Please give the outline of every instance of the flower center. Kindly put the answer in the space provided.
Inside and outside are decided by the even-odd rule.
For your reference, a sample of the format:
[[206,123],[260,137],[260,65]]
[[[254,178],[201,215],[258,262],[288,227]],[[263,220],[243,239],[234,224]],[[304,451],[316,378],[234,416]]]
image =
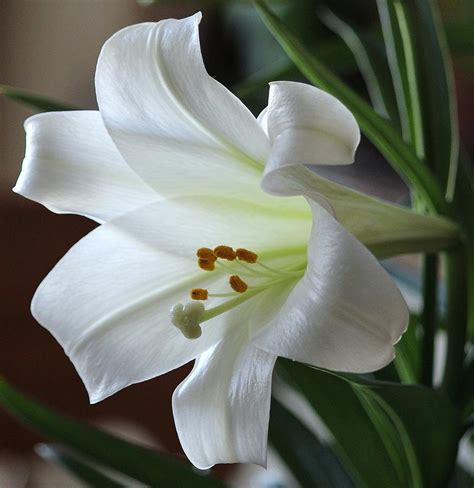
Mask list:
[[[213,249],[207,248],[199,248],[196,253],[199,268],[209,272],[219,269],[230,275],[228,279],[229,292],[213,293],[204,288],[193,288],[190,292],[190,298],[195,301],[184,304],[177,304],[171,310],[171,321],[183,334],[187,339],[196,339],[201,336],[202,331],[200,324],[230,310],[272,286],[288,281],[298,279],[303,275],[305,263],[301,263],[293,268],[276,269],[260,261],[258,254],[248,249],[240,248],[235,249],[226,245],[220,245]],[[207,310],[201,302],[210,299],[228,298],[225,301]]]

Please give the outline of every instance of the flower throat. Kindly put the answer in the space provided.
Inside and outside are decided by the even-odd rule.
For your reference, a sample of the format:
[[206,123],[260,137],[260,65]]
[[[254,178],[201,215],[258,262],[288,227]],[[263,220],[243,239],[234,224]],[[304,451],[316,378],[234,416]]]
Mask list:
[[[272,286],[276,285],[289,280],[298,278],[303,274],[303,270],[278,270],[260,262],[258,255],[253,251],[243,248],[234,249],[226,245],[219,245],[213,249],[205,247],[198,249],[196,253],[198,266],[203,270],[210,272],[219,269],[229,274],[228,284],[231,290],[223,293],[210,293],[206,288],[193,288],[190,292],[190,297],[193,301],[186,304],[177,304],[171,310],[171,321],[182,333],[187,339],[196,339],[201,336],[202,331],[200,324],[230,310]],[[202,302],[210,298],[228,298],[228,300],[212,308],[206,309]]]

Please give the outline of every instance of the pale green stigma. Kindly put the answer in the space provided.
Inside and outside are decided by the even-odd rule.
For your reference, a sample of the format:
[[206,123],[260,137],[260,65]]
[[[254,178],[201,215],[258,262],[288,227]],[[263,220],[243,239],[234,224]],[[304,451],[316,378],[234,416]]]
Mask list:
[[203,304],[199,302],[189,302],[184,305],[182,304],[177,304],[173,306],[170,312],[171,314],[171,321],[175,327],[177,327],[187,339],[196,339],[200,337],[202,333],[202,330],[200,326],[201,320],[205,310],[205,308]]

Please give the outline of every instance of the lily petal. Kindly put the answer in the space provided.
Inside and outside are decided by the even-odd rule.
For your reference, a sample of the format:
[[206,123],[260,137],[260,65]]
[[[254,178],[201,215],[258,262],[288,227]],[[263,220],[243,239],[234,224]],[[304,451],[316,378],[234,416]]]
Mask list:
[[170,309],[177,303],[189,300],[189,290],[194,286],[207,286],[219,276],[198,271],[193,259],[158,251],[162,229],[158,226],[150,227],[150,215],[140,209],[100,226],[76,244],[59,262],[39,286],[32,303],[32,312],[38,322],[51,332],[73,362],[89,393],[91,402],[95,403],[129,385],[152,378],[187,363],[222,338],[222,319],[210,320],[199,340],[187,340],[170,322]]
[[[158,202],[140,210],[137,214],[140,220],[148,222],[149,230],[154,236],[154,245],[162,251],[171,254],[194,258],[197,249],[201,247],[214,247],[225,244],[236,248],[240,247],[249,248],[257,252],[272,252],[282,250],[304,253],[311,230],[310,209],[304,200],[301,212],[296,212],[290,199],[278,199],[275,206],[259,206],[254,203],[228,198],[205,196],[197,196],[171,199]],[[130,231],[140,232],[138,225],[131,224]],[[194,262],[192,270],[197,268]]]
[[70,111],[39,114],[29,118],[24,124],[27,136],[26,153],[21,173],[14,189],[17,193],[42,204],[52,211],[58,213],[73,213],[86,216],[100,223],[110,220],[133,209],[149,203],[158,199],[158,195],[139,178],[127,165],[114,145],[104,126],[99,111]]
[[200,50],[198,26],[201,18],[201,13],[182,20],[169,19],[154,23],[146,23],[128,27],[118,32],[107,41],[100,54],[96,74],[96,88],[99,107],[110,135],[129,165],[161,194],[176,196],[194,194],[221,194],[251,198],[259,196],[257,179],[269,149],[268,139],[252,114],[235,96],[206,72]]
[[420,215],[400,206],[388,203],[331,181],[318,175],[304,166],[314,164],[347,164],[353,161],[355,151],[360,139],[360,133],[355,119],[346,107],[332,96],[310,85],[293,82],[277,82],[270,85],[269,104],[258,117],[258,121],[270,138],[272,146],[261,184],[263,190],[271,194],[283,196],[303,195],[321,205],[373,252],[380,258],[399,254],[443,250],[459,241],[459,230],[452,222],[439,217]]
[[271,151],[265,167],[265,175],[289,166],[308,164],[321,164],[330,165],[349,164],[354,161],[354,155],[360,140],[360,132],[357,122],[352,114],[341,102],[331,95],[311,85],[294,82],[275,82],[270,84],[269,103],[266,111],[260,115],[259,122],[266,131],[271,141]]
[[173,396],[173,411],[177,430],[181,444],[189,460],[199,469],[206,469],[218,463],[255,463],[266,467],[267,441],[271,392],[272,373],[276,357],[259,350],[249,343],[246,331],[241,316],[236,318],[234,334],[207,351],[198,358],[191,373],[176,389]]
[[[428,252],[435,252],[449,248],[459,242],[459,229],[453,222],[442,217],[418,214],[404,207],[381,200],[339,184],[318,175],[304,166],[282,168],[272,173],[270,185],[274,193],[281,195],[303,195],[321,205],[379,258],[384,258],[405,253]],[[261,186],[266,182],[265,177]]]
[[[354,372],[367,372],[380,369],[394,358],[393,346],[406,328],[408,321],[408,309],[398,289],[371,253],[349,233],[329,214],[317,204],[312,203],[314,219],[312,235],[309,242],[307,271],[293,289],[287,299],[282,295],[272,302],[273,316],[269,307],[261,307],[258,315],[253,318],[253,343],[267,352],[332,370]],[[266,318],[266,327],[261,329],[261,320]]]
[[207,321],[199,340],[187,340],[170,322],[170,310],[174,304],[188,301],[190,288],[212,286],[213,291],[220,292],[218,280],[224,278],[221,272],[210,273],[200,270],[194,260],[197,248],[230,242],[238,246],[256,245],[258,250],[277,250],[304,246],[309,230],[306,214],[300,218],[286,214],[283,205],[281,214],[275,216],[271,209],[229,199],[205,197],[186,198],[160,201],[133,211],[101,226],[77,243],[55,267],[40,285],[33,300],[32,310],[36,320],[51,332],[69,355],[85,384],[92,402],[96,402],[131,384],[157,376],[188,362],[220,340],[233,316],[230,312]]

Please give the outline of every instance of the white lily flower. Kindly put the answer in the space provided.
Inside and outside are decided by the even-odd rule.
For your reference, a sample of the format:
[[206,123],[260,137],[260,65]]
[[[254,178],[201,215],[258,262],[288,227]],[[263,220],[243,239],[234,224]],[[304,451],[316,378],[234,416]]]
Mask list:
[[[27,151],[16,191],[59,213],[83,214],[102,224],[76,244],[43,281],[33,299],[32,311],[37,320],[55,336],[70,357],[87,388],[91,402],[97,402],[132,384],[153,378],[194,360],[194,369],[173,394],[173,410],[180,441],[190,461],[200,469],[219,463],[250,462],[265,465],[272,371],[277,355],[338,371],[367,372],[381,368],[393,360],[393,346],[406,327],[408,312],[401,294],[375,258],[353,234],[373,250],[387,255],[387,242],[421,242],[427,236],[446,236],[449,224],[416,216],[320,178],[302,164],[350,164],[359,141],[359,129],[352,115],[337,99],[312,86],[281,81],[270,86],[269,106],[257,120],[243,104],[205,71],[199,46],[198,25],[201,17],[198,13],[190,18],[135,25],[119,31],[103,47],[95,76],[99,111],[51,113],[34,116],[26,122]],[[209,298],[205,301],[190,301],[190,290],[195,298]]]

